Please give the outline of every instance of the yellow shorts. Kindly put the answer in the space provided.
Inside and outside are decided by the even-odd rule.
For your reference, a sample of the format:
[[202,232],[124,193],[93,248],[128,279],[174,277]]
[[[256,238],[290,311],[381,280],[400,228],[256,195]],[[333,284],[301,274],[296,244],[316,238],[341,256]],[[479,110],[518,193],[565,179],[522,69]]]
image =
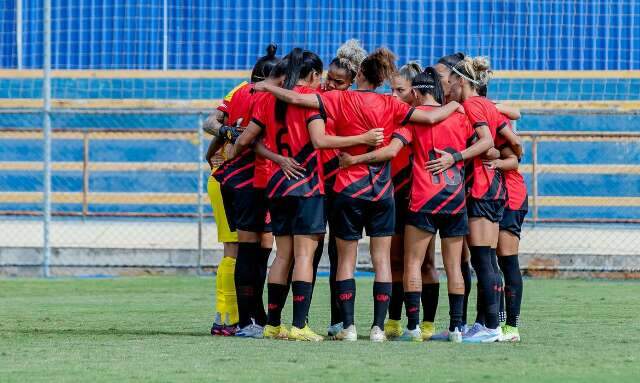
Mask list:
[[223,243],[228,242],[238,242],[237,232],[230,230],[225,211],[220,188],[220,184],[214,179],[216,178],[209,176],[207,189],[217,227],[218,241]]

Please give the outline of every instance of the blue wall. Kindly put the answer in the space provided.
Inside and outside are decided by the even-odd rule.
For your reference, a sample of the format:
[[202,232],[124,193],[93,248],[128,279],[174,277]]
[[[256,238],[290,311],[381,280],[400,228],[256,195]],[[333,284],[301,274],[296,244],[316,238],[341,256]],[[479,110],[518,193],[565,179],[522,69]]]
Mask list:
[[[268,0],[168,0],[169,69],[249,69],[270,41],[278,43],[282,53],[296,46],[303,46],[319,53],[324,60],[329,60],[343,40],[354,37],[362,40],[367,50],[385,44],[398,54],[401,62],[416,58],[427,64],[444,54],[460,50],[473,54],[489,55],[493,60],[495,69],[551,70],[560,69],[584,70],[595,69],[640,69],[640,1],[594,0],[556,1],[549,0],[513,1],[494,0],[462,1],[456,0],[428,1],[394,0],[361,1],[355,0],[332,1]],[[52,0],[53,62],[55,69],[162,69],[163,29],[163,0]],[[42,64],[42,0],[23,0],[24,68],[39,68]],[[15,0],[3,0],[0,4],[0,68],[17,68]]]

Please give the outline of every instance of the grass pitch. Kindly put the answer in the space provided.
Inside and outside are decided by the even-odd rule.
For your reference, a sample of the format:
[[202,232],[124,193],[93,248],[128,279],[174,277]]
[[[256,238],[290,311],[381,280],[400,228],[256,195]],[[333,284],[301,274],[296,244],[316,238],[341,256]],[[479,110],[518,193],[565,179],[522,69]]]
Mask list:
[[[430,342],[373,344],[363,340],[354,343],[324,342],[319,344],[212,337],[208,334],[213,312],[214,278],[182,277],[143,277],[137,278],[36,280],[32,279],[0,279],[0,382],[97,382],[116,381],[297,382],[301,381],[338,382],[414,381],[419,382],[498,382],[594,381],[637,382],[640,375],[640,282],[628,282],[569,280],[526,280],[521,329],[522,342],[518,344],[460,345]],[[311,310],[311,327],[323,334],[328,318],[328,287],[326,278],[320,277]],[[357,321],[362,336],[367,333],[372,311],[371,278],[358,279]],[[446,290],[443,283],[436,325],[441,328],[448,322]],[[290,323],[291,307],[288,302],[284,315],[285,323]]]

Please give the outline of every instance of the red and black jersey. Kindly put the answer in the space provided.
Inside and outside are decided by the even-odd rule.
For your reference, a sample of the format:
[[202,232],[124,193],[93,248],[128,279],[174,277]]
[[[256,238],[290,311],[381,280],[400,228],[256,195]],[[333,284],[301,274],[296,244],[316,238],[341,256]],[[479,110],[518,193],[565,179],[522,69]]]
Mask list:
[[[275,117],[275,110],[276,98],[271,94],[267,92],[257,93],[255,105],[251,119],[253,122],[262,128],[260,138],[265,147],[272,152],[276,153],[275,137],[277,132],[282,124],[277,121]],[[271,174],[276,166],[273,162],[261,156],[256,154],[255,165],[254,187],[262,189],[266,188]]]
[[[213,174],[214,178],[222,185],[232,187],[238,189],[253,186],[255,154],[251,148],[246,148],[245,150],[232,159],[225,161]],[[256,98],[256,94],[253,90],[253,84],[245,84],[234,93],[226,108],[226,112],[228,116],[227,123],[234,124],[238,119],[242,118],[241,126],[246,127],[249,123]]]
[[[504,178],[501,171],[490,169],[483,164],[481,156],[477,156],[469,162],[469,171],[467,175],[467,188],[471,197],[481,200],[491,200],[506,199],[506,190],[504,186]],[[484,97],[478,96],[474,96],[469,98],[462,103],[466,114],[471,124],[474,129],[484,125],[488,126],[492,136],[493,140],[495,140],[498,127],[503,120],[502,116],[491,101]],[[476,136],[470,140],[469,145],[478,138]]]
[[[409,208],[412,212],[435,214],[457,214],[465,211],[464,165],[460,162],[438,175],[434,175],[425,168],[427,162],[438,158],[435,148],[452,153],[464,150],[467,146],[468,140],[474,133],[466,116],[456,112],[441,122],[432,125],[410,124],[395,131],[393,137],[401,140],[407,145],[411,145],[413,153],[413,177],[411,185]],[[435,106],[419,106],[418,108],[424,110],[432,110]]]
[[[323,167],[323,174],[325,186],[325,191],[333,190],[336,178],[339,171],[339,150],[335,149],[322,149],[320,152],[320,156]],[[325,122],[325,134],[335,136],[335,122],[331,119],[327,119]]]
[[394,192],[396,195],[407,194],[410,188],[412,175],[412,153],[411,146],[405,145],[391,161],[391,175],[394,188]]
[[[321,113],[324,119],[334,119],[336,136],[350,136],[359,135],[375,128],[384,128],[384,140],[383,145],[387,145],[396,126],[407,123],[414,109],[393,97],[376,93],[372,91],[339,91],[335,90],[318,95]],[[338,171],[334,187],[335,192],[344,194],[350,197],[375,201],[393,197],[390,163],[388,161],[376,164],[357,164]],[[357,145],[343,150],[351,155],[359,155],[375,149],[365,145]]]
[[[279,124],[277,131],[267,129],[267,134],[270,145],[274,146],[274,152],[284,156],[294,158],[305,170],[303,179],[288,179],[280,167],[274,166],[271,170],[267,187],[268,198],[276,198],[288,196],[309,197],[324,195],[324,186],[320,154],[314,147],[310,139],[308,128],[309,123],[316,119],[321,119],[320,113],[315,109],[304,108],[293,105],[288,105],[284,125]],[[317,93],[315,89],[297,85],[293,90],[300,93]],[[275,107],[271,112],[275,121]]]
[[[511,210],[526,210],[528,197],[526,185],[523,177],[517,169],[504,171],[503,172],[507,194],[507,208]],[[495,145],[496,149],[501,150],[509,145],[506,140],[502,135],[498,134],[495,140]],[[503,120],[498,128],[498,132],[503,129],[509,129],[513,130],[511,122],[507,117],[503,115]]]

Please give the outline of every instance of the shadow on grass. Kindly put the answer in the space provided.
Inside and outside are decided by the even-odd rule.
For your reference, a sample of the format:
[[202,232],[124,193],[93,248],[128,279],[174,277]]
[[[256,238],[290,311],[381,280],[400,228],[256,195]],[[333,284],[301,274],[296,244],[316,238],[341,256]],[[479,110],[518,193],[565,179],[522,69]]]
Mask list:
[[60,329],[40,329],[35,328],[31,329],[23,329],[11,331],[12,330],[6,331],[17,334],[34,335],[54,335],[77,336],[97,336],[106,335],[111,336],[115,335],[128,336],[174,336],[197,337],[212,337],[208,331],[197,332],[191,331],[173,331],[145,329],[135,330],[126,330],[113,328],[105,329],[70,329],[66,328]]

